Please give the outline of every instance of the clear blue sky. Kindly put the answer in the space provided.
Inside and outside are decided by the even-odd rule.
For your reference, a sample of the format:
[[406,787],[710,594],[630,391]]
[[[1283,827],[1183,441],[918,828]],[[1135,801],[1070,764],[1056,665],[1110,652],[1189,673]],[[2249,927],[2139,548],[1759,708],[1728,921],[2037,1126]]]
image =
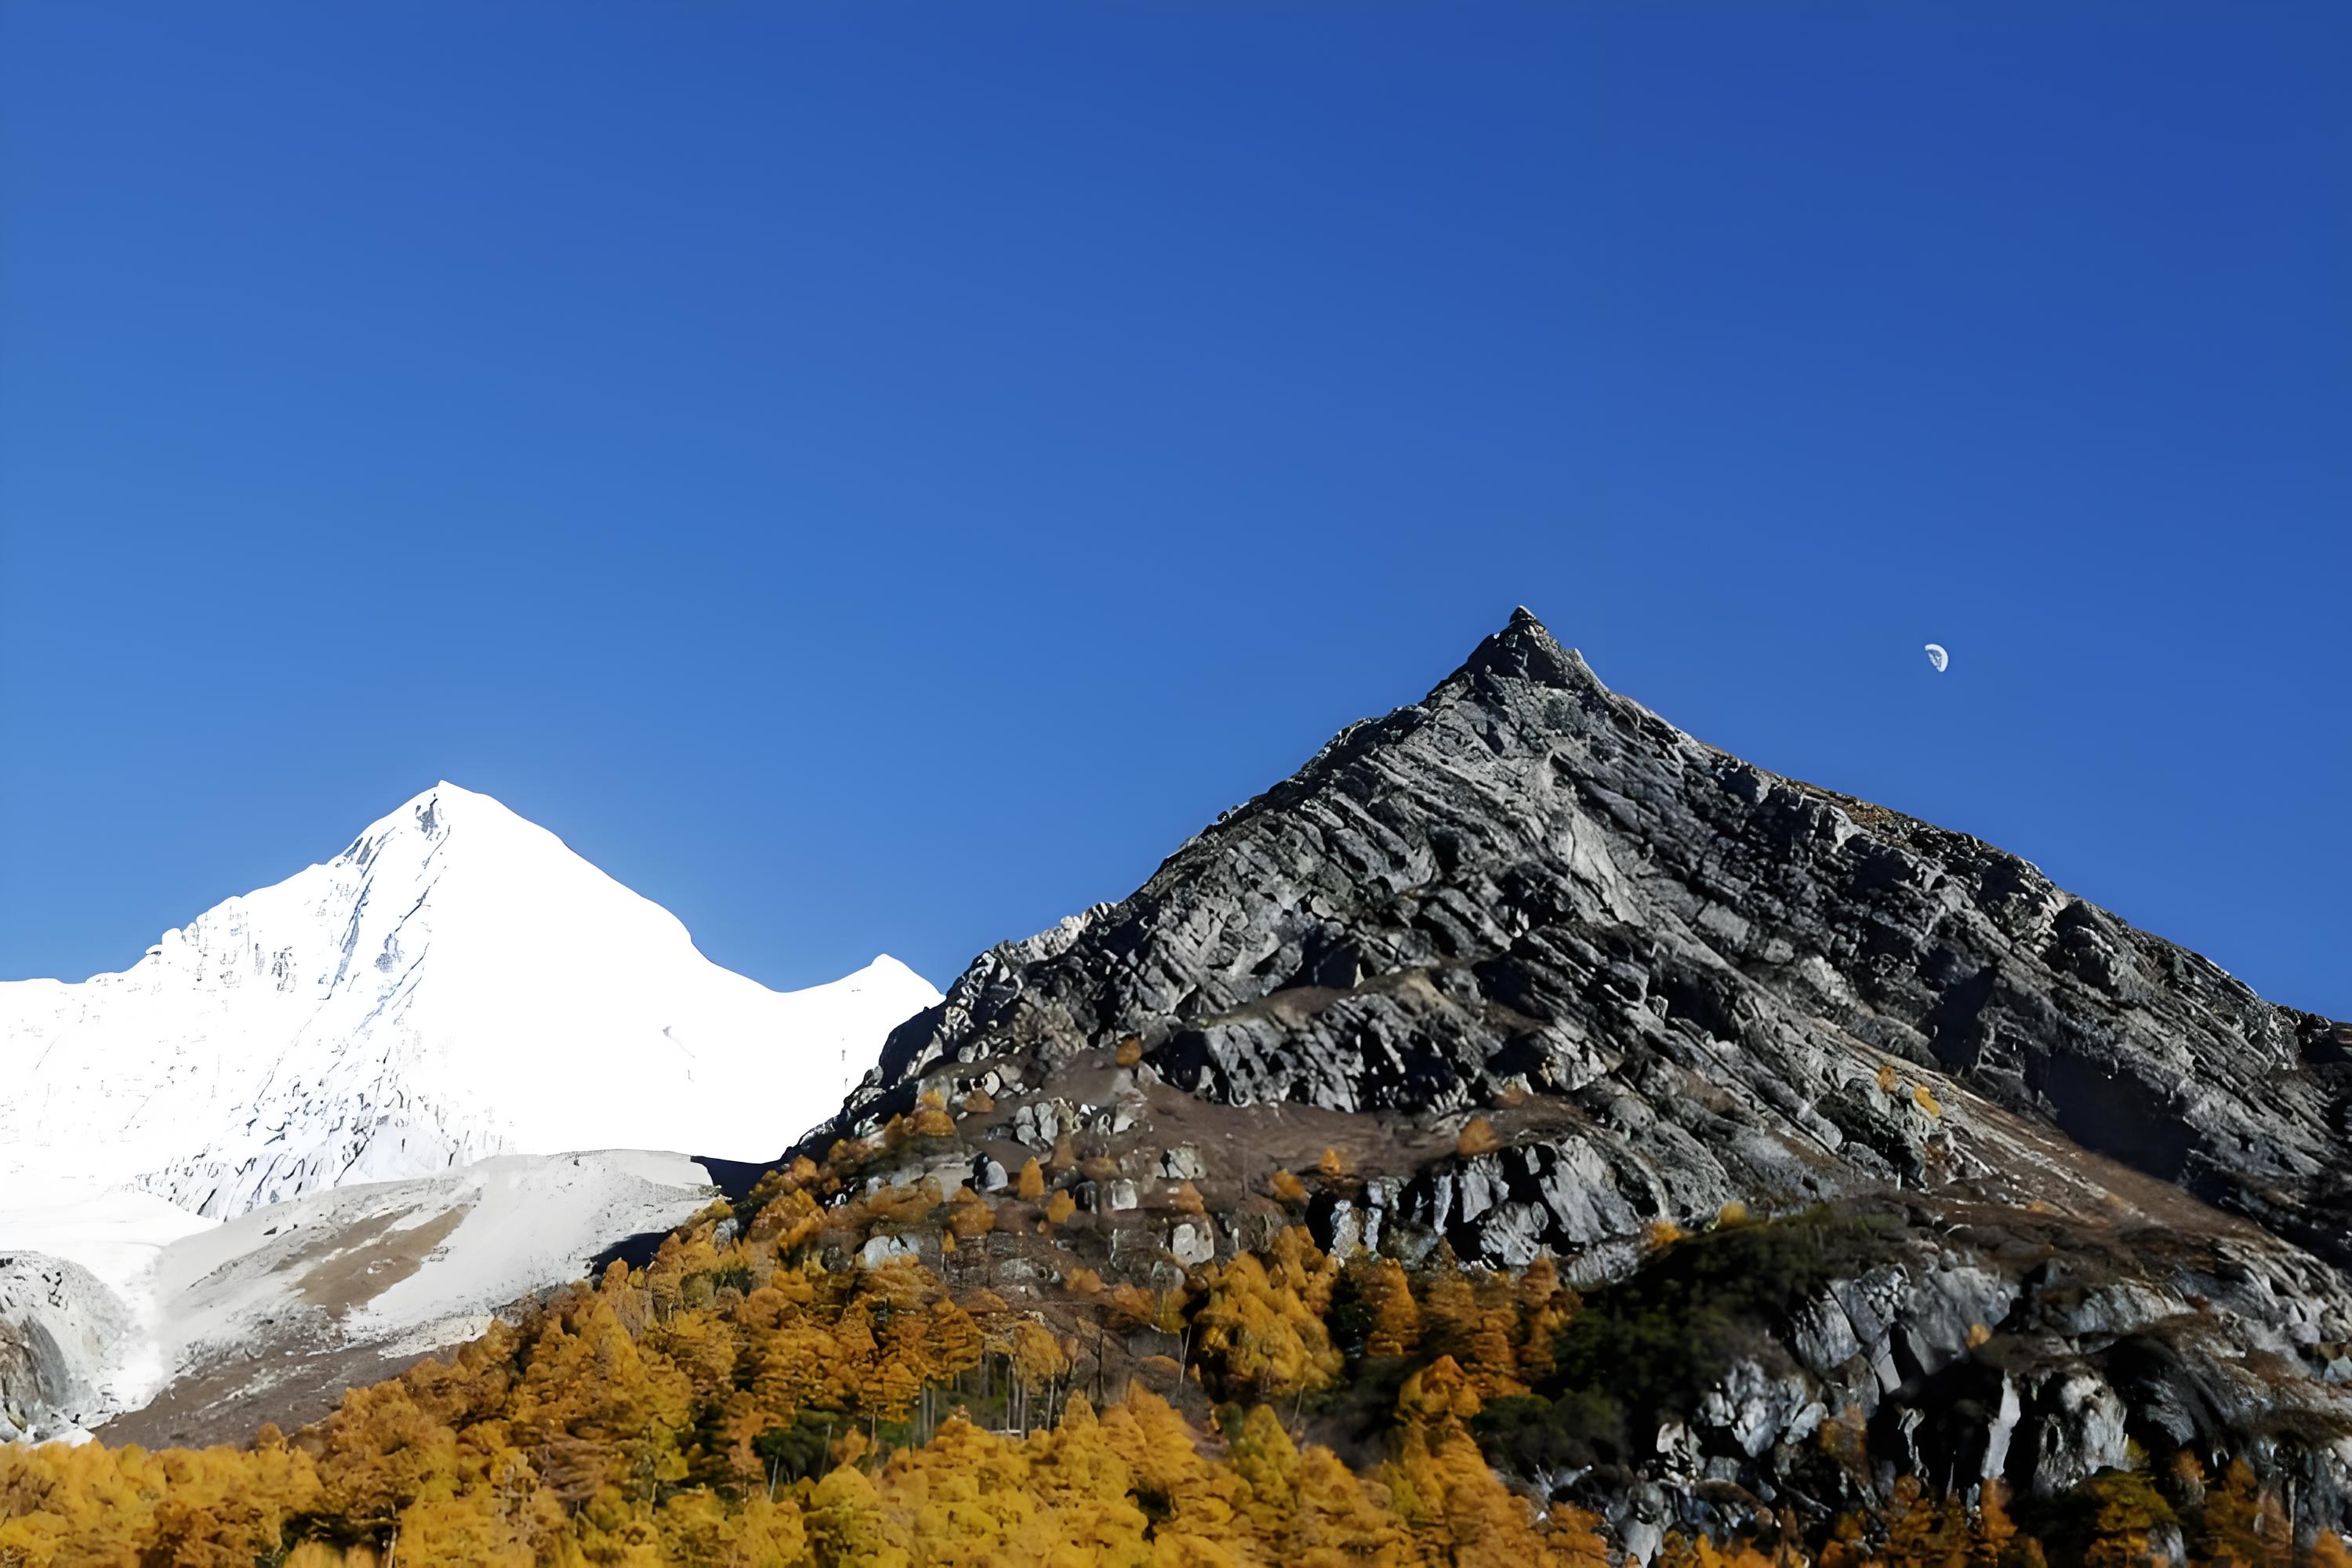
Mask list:
[[1342,722],[1415,699],[1524,601],[1622,691],[1755,761],[1981,835],[2288,1002],[2352,1016],[2352,7],[1790,5],[117,4],[22,0],[0,19],[0,975],[83,974],[131,963],[165,926],[338,851],[362,825],[442,775],[498,795],[685,920],[709,955],[776,985],[820,981],[888,949],[944,984],[979,948],[1131,889],[1193,828],[1295,767]]

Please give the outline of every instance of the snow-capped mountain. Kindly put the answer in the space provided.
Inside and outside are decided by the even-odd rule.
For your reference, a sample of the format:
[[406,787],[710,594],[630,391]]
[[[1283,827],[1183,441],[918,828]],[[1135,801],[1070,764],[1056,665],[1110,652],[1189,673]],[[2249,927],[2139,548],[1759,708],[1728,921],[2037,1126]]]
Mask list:
[[491,798],[443,782],[372,826],[335,859],[215,908],[163,938],[130,969],[74,984],[44,980],[0,983],[0,1179],[75,1189],[128,1181],[202,1215],[225,1217],[318,1188],[426,1173],[488,1155],[616,1147],[665,1148],[728,1158],[767,1159],[837,1106],[894,1025],[940,1000],[931,985],[888,956],[828,985],[780,994],[704,959],[681,923]]

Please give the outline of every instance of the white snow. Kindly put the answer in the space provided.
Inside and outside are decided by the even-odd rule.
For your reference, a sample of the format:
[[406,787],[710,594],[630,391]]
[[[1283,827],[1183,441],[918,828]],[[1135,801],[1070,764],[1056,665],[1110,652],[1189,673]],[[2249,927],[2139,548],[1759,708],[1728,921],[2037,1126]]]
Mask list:
[[40,1202],[38,1194],[13,1186],[5,1207],[0,1207],[0,1253],[28,1252],[68,1258],[89,1270],[100,1282],[121,1296],[135,1292],[165,1247],[184,1237],[217,1229],[215,1224],[152,1194],[121,1188],[60,1196],[52,1185],[49,1194],[58,1201]]
[[[534,1290],[579,1279],[587,1260],[618,1239],[681,1224],[714,1196],[704,1169],[685,1156],[634,1151],[600,1151],[549,1157],[504,1156],[431,1177],[348,1186],[268,1206],[165,1249],[150,1283],[169,1358],[183,1365],[250,1342],[261,1318],[281,1319],[302,1304],[335,1324],[337,1343],[448,1343],[478,1335],[491,1314]],[[413,1272],[371,1273],[401,1252],[401,1236],[457,1218]],[[329,1288],[319,1282],[356,1254],[358,1275]]]
[[[17,1215],[0,1215],[0,1244],[89,1249],[105,1234],[122,1248],[112,1278],[29,1251],[0,1260],[0,1325],[38,1323],[50,1347],[49,1407],[21,1410],[36,1437],[72,1437],[146,1403],[179,1379],[205,1377],[211,1398],[278,1384],[331,1394],[354,1371],[352,1352],[400,1359],[478,1338],[498,1312],[535,1293],[578,1279],[593,1257],[624,1237],[675,1227],[715,1195],[703,1167],[679,1154],[604,1150],[552,1156],[502,1156],[425,1177],[324,1189],[215,1225],[144,1194],[116,1193],[98,1201],[78,1226],[68,1215],[47,1230]],[[0,1436],[15,1425],[0,1414]],[[155,1244],[175,1224],[182,1234]]]
[[[683,925],[490,797],[442,783],[373,825],[335,859],[215,908],[163,938],[131,969],[72,984],[44,979],[0,984],[0,1189],[55,1203],[127,1183],[205,1216],[225,1217],[321,1188],[438,1173],[490,1155],[621,1147],[670,1147],[733,1160],[770,1159],[836,1107],[896,1024],[940,1000],[931,985],[887,955],[839,982],[781,994],[704,959]],[[58,1254],[84,1260],[108,1247],[136,1246],[121,1220],[122,1240],[89,1239]]]
[[772,1158],[835,1108],[896,1024],[940,1000],[929,984],[887,956],[832,984],[780,994],[705,960],[679,922],[488,797],[443,783],[377,822],[333,860],[208,910],[119,974],[0,984],[0,1340],[21,1356],[0,1426],[70,1436],[189,1376],[332,1387],[358,1358],[417,1352],[472,1338],[518,1299],[575,1278],[587,1259],[622,1237],[673,1227],[712,1196],[703,1167],[662,1147],[744,1162]]

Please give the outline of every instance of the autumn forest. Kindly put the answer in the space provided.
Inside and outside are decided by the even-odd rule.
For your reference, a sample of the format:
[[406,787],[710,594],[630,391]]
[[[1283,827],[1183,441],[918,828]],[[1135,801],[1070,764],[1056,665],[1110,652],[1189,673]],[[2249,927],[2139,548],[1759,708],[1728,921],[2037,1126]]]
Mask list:
[[[1055,1249],[1076,1205],[1034,1161],[1003,1196],[858,1182],[872,1150],[846,1143],[771,1175],[741,1204],[717,1203],[635,1269],[618,1262],[455,1355],[347,1395],[331,1418],[292,1436],[266,1426],[248,1447],[152,1452],[92,1444],[0,1448],[0,1563],[11,1568],[643,1564],[772,1568],[937,1564],[1601,1565],[1612,1555],[1598,1518],[1549,1498],[1558,1479],[1619,1460],[1738,1323],[1741,1289],[1829,1266],[1868,1239],[1868,1223],[1814,1215],[1757,1222],[1733,1213],[1702,1237],[1662,1229],[1643,1289],[1579,1298],[1543,1259],[1515,1275],[1433,1259],[1326,1254],[1302,1224],[1278,1225],[1265,1244],[1149,1289],[1071,1263],[1046,1291],[1026,1279],[951,1289],[943,1275],[1008,1233]],[[2173,1543],[2194,1563],[2280,1564],[2296,1559],[2282,1512],[2240,1464],[2213,1476],[2179,1460],[2164,1471],[2101,1475],[2056,1502],[2012,1510],[1997,1483],[1950,1495],[1898,1479],[1888,1505],[1823,1518],[1789,1509],[1726,1540],[1672,1531],[1655,1543],[1658,1563],[2003,1568],[2142,1563]],[[1825,1465],[1868,1468],[1857,1433],[1833,1420],[1819,1435]],[[951,1127],[934,1102],[888,1130],[894,1151]],[[1296,1207],[1305,1186],[1276,1172],[1266,1197]]]

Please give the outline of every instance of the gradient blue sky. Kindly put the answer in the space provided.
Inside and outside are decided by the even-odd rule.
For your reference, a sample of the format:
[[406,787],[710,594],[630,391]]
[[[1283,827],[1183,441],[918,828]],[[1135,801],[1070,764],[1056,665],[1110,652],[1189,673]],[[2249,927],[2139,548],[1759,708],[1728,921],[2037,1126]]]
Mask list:
[[336,852],[366,823],[441,776],[498,795],[684,919],[709,956],[780,986],[823,980],[887,949],[944,984],[976,950],[1130,889],[1197,826],[1292,769],[1343,722],[1416,698],[1524,601],[1622,690],[1751,760],[1979,834],[2291,1003],[2352,1016],[2352,6],[1857,5],[79,4],[24,0],[0,17],[0,975],[81,975],[130,963],[165,926]]

